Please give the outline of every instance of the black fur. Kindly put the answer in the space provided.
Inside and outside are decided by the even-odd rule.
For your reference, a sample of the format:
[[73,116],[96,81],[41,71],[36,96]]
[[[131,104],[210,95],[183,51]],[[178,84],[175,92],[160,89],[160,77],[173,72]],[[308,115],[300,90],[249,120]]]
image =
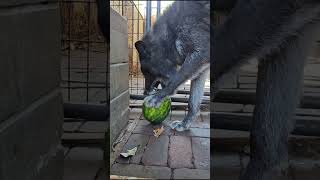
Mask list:
[[225,23],[216,27],[213,39],[213,47],[214,57],[211,61],[211,72],[215,78],[214,87],[229,72],[252,58],[257,58],[259,61],[256,97],[256,103],[251,131],[251,159],[246,170],[239,179],[244,180],[254,180],[287,179],[286,175],[288,166],[288,136],[294,124],[293,120],[293,116],[300,97],[303,72],[306,57],[314,39],[315,33],[319,32],[320,2],[316,0],[238,0],[235,5]]

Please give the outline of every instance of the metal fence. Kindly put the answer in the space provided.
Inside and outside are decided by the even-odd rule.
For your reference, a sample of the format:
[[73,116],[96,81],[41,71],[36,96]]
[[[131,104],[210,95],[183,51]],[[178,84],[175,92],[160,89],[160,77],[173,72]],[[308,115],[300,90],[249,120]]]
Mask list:
[[145,21],[141,12],[139,11],[140,1],[132,1],[117,0],[113,1],[110,1],[110,7],[117,11],[120,15],[124,16],[127,20],[128,28],[128,41],[129,55],[128,53],[129,59],[129,84],[130,94],[142,94],[144,87],[144,79],[140,69],[140,65],[139,60],[138,53],[134,45],[134,43],[142,38],[145,32]]
[[[61,71],[63,95],[65,102],[82,103],[93,103],[97,104],[106,103],[108,91],[108,73],[109,71],[107,57],[108,57],[107,46],[98,26],[97,19],[97,9],[95,0],[64,0],[60,1],[61,13],[61,24],[62,62]],[[145,32],[145,19],[141,11],[142,1],[135,1],[115,0],[110,2],[110,7],[117,11],[121,15],[127,19],[128,31],[128,44],[129,52],[128,56],[129,62],[129,87],[131,98],[135,95],[142,95],[144,88],[144,78],[141,72],[138,53],[135,48],[134,43],[142,38]],[[185,109],[190,86],[190,82],[187,82],[183,87],[179,89],[178,94],[179,98],[184,98],[180,102],[185,104],[183,109]],[[132,98],[131,103],[141,104],[141,98],[136,99]],[[156,21],[156,16],[151,17],[152,24]]]
[[91,103],[98,104],[103,103],[107,100],[108,88],[107,89],[108,71],[109,71],[107,57],[108,57],[107,46],[104,39],[97,22],[97,8],[95,0],[60,0],[61,34],[61,51],[62,55],[61,72],[63,96],[65,102],[82,103]]

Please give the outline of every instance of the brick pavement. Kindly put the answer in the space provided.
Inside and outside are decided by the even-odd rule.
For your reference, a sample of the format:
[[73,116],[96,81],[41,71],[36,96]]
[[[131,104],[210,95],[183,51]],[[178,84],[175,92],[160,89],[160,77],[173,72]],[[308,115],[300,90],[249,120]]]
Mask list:
[[[165,132],[161,134],[159,138],[153,137],[153,129],[161,126],[162,125],[153,126],[147,121],[143,119],[139,110],[133,110],[130,118],[140,118],[138,123],[127,142],[124,146],[122,152],[137,146],[138,148],[136,155],[129,158],[124,158],[119,156],[111,168],[111,174],[115,175],[136,177],[143,178],[168,179],[208,179],[210,176],[210,135],[209,114],[204,112],[192,126],[190,132],[185,132],[181,133],[170,129],[170,127],[164,125],[165,129]],[[184,112],[176,112],[174,111],[171,117],[171,120],[181,120],[184,116]]]
[[108,178],[106,176],[105,163],[103,159],[103,147],[98,143],[104,141],[104,133],[106,129],[106,122],[88,122],[80,120],[72,120],[65,120],[63,127],[64,133],[62,139],[64,146],[64,175],[63,180],[105,180]]
[[[135,115],[131,115],[131,118],[141,118],[131,135],[122,152],[126,149],[138,146],[137,154],[133,157],[127,159],[119,157],[111,168],[111,173],[118,175],[145,178],[168,179],[209,179],[210,175],[210,166],[213,173],[212,175],[215,180],[237,180],[240,174],[244,171],[246,166],[249,161],[249,149],[248,151],[249,136],[248,132],[228,130],[222,130],[214,129],[211,141],[215,142],[214,151],[210,160],[210,141],[209,137],[210,133],[209,117],[208,113],[203,113],[198,120],[193,125],[193,131],[187,132],[176,132],[171,130],[167,127],[165,132],[157,140],[153,135],[152,131],[156,126],[151,125],[141,117],[141,112],[135,111]],[[288,174],[288,180],[302,180],[307,178],[311,180],[320,178],[320,150],[319,146],[320,138],[312,137],[290,136],[290,154]],[[180,112],[175,115],[177,116],[172,116],[172,120],[183,118],[184,114]],[[217,104],[217,106],[224,106],[227,111],[228,109],[226,104]],[[228,110],[232,111],[232,107]],[[196,130],[203,130],[198,132]],[[234,110],[238,110],[238,107]]]

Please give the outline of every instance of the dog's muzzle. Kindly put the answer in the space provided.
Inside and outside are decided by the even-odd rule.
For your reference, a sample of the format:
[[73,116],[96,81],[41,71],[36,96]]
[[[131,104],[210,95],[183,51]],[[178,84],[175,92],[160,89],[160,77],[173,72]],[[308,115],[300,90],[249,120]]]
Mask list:
[[157,90],[157,88],[152,88],[152,89],[148,91],[146,90],[144,91],[144,95],[148,95],[147,96],[155,94]]
[[152,95],[154,94],[159,90],[161,89],[158,89],[158,87],[160,84],[162,89],[165,88],[166,84],[164,82],[158,81],[154,81],[149,89],[146,88],[144,91],[144,95]]

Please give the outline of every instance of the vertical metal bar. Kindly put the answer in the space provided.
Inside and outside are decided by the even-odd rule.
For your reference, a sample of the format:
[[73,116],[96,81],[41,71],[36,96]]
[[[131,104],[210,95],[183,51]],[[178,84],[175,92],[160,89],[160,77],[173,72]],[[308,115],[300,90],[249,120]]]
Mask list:
[[[107,100],[106,102],[107,106],[110,101],[110,94],[109,96],[110,88],[110,82],[109,78],[110,66],[110,53],[109,55],[110,49],[110,27],[107,27],[108,31],[107,36],[109,37],[104,39],[106,40],[104,41],[108,42],[103,44],[106,44],[106,51],[107,55],[106,60],[106,100]],[[110,4],[108,4],[106,8],[107,8],[107,13],[110,14]]]
[[[133,66],[132,59],[129,59],[129,63],[128,61],[130,68],[129,70],[131,71],[129,72],[130,80],[129,78],[130,83],[129,87],[130,91],[130,95],[133,91],[132,88],[133,90],[132,78],[133,80]],[[125,4],[125,6],[126,10],[125,15],[128,19],[129,21],[129,13],[127,12],[131,12],[130,11],[129,7],[127,10],[127,6],[130,6],[130,3],[129,2]],[[130,32],[129,31],[129,22],[128,25],[128,37]],[[129,47],[129,43],[128,41],[128,45]],[[129,54],[128,55],[129,57]]]
[[87,4],[88,10],[87,8],[88,18],[88,24],[87,37],[88,35],[87,40],[87,67],[86,72],[87,70],[86,83],[86,101],[88,104],[89,98],[89,64],[90,66],[89,61],[90,55],[89,57],[90,49],[90,2],[88,2]]
[[[138,0],[137,13],[137,32],[136,36],[137,34],[137,39],[141,38],[139,37],[140,29],[139,30],[140,23],[139,8],[139,2]],[[139,57],[137,55],[137,60],[136,58],[138,70],[137,69],[137,74],[138,80],[140,78],[139,73],[140,75],[139,71],[140,73],[139,69],[140,69],[138,61],[139,61]]]
[[[142,15],[140,11],[139,12],[139,19],[143,20],[142,21],[142,30],[141,31],[143,32],[139,33],[139,39],[141,34],[143,35],[144,33],[144,28],[145,28],[144,24],[144,20]],[[143,88],[145,88],[145,82],[146,81],[142,80],[143,84]],[[143,75],[142,78],[144,78]],[[140,23],[139,26],[140,28]]]
[[[133,5],[132,8],[133,12],[132,16],[133,15],[132,19],[133,19],[132,23],[133,25],[132,34],[133,40],[132,44],[133,42],[132,49],[132,53],[134,56],[134,49],[135,51],[134,47],[136,32],[135,33],[136,23],[135,13],[136,9],[134,5],[134,3],[131,5]],[[138,59],[134,59],[135,61],[136,67],[135,65],[136,69],[135,72],[136,78],[136,82],[137,86],[136,90],[136,94],[138,94],[139,88],[139,79],[138,74],[139,64]]]
[[[133,49],[134,45],[134,3],[135,2],[131,1],[131,39],[132,37],[131,46],[131,51],[132,57],[131,62],[132,60],[132,66],[134,62],[134,60],[133,62],[134,58],[134,47]],[[134,72],[134,75],[136,75],[136,72]],[[137,85],[138,87],[138,82]]]
[[[68,94],[67,92],[68,96],[68,100],[69,102],[71,98],[70,89],[71,89],[70,86],[71,86],[70,81],[71,81],[70,77],[71,75],[70,71],[71,67],[69,66],[71,66],[70,57],[71,45],[71,41],[68,41],[68,47],[69,45],[68,50]],[[70,1],[69,3],[65,3],[67,4],[68,16],[68,39],[71,39],[71,5],[72,5]]]
[[[151,7],[152,9],[151,5],[152,5],[150,0],[148,2],[147,0],[146,15],[146,32],[149,32],[151,28]],[[146,84],[145,79],[143,80],[144,82],[144,84]]]
[[157,20],[160,16],[161,4],[161,1],[159,0],[157,2]]
[[149,0],[147,1],[146,16],[146,31],[148,32],[151,28],[151,1]]
[[124,1],[122,0],[121,8],[122,10],[121,14],[123,17],[124,13],[124,6],[123,5]]

